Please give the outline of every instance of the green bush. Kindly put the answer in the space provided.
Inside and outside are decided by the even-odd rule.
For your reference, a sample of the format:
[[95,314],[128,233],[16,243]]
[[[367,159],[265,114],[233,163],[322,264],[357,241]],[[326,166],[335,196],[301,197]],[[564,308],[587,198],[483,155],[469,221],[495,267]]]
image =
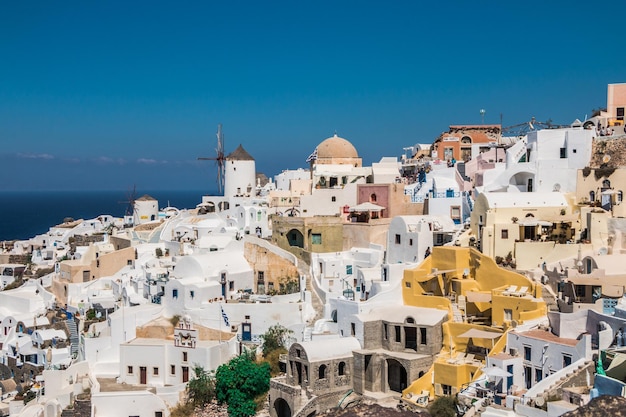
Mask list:
[[195,377],[190,380],[187,385],[187,393],[188,401],[194,408],[203,407],[211,402],[215,397],[215,388],[216,384],[214,376],[199,365],[195,365],[194,368]]
[[241,355],[234,358],[227,363],[222,365],[217,369],[215,390],[218,403],[228,405],[228,411],[229,417],[245,417],[255,415],[259,404],[258,397],[264,394],[269,390],[270,372],[270,367],[267,362],[259,363],[255,362],[253,353],[246,352]]
[[263,341],[262,353],[265,358],[273,351],[278,349],[285,348],[285,343],[288,337],[292,332],[292,331],[279,324],[270,327],[264,334],[260,336]]
[[444,396],[436,398],[433,402],[428,408],[428,410],[432,417],[457,417],[457,402],[456,397],[452,396]]

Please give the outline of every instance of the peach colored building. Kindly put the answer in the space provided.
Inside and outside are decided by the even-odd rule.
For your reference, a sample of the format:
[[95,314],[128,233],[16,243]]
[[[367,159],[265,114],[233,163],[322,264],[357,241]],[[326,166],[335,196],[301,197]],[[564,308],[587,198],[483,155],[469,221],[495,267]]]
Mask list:
[[116,250],[114,245],[110,243],[91,244],[88,249],[80,259],[62,261],[59,266],[59,273],[53,279],[52,291],[55,295],[60,303],[63,304],[67,302],[68,289],[67,285],[91,281],[104,277],[113,275],[122,268],[128,265],[132,265],[135,259],[135,249],[131,247]]
[[607,111],[608,115],[611,119],[609,124],[616,125],[624,125],[624,120],[626,104],[626,83],[621,83],[617,84],[608,84],[607,101]]
[[451,125],[448,132],[441,133],[434,141],[432,157],[448,161],[454,159],[458,161],[469,161],[472,157],[472,146],[478,144],[484,144],[484,149],[479,148],[480,152],[488,150],[490,143],[499,143],[501,136],[501,125],[498,124],[494,125]]

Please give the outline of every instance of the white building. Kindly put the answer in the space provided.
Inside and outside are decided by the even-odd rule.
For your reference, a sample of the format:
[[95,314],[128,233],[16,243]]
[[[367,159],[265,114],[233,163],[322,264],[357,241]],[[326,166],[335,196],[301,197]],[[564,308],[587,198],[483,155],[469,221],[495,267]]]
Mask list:
[[237,294],[238,290],[253,289],[254,272],[246,260],[242,251],[223,251],[197,255],[191,255],[179,258],[171,272],[162,299],[163,305],[174,315],[189,309],[201,308],[204,304],[217,299],[229,299]]
[[157,221],[159,216],[158,201],[149,195],[145,195],[135,200],[134,199],[133,216],[133,221],[135,225],[139,225],[145,223]]
[[425,215],[421,216],[397,216],[392,219],[389,227],[387,243],[387,263],[391,264],[402,263],[420,263],[426,256],[427,250],[432,251],[433,246],[440,246],[450,241],[452,236],[456,229],[455,225],[451,218],[444,216]]
[[316,287],[325,294],[325,299],[344,297],[351,299],[364,299],[371,286],[372,279],[369,271],[373,268],[375,277],[379,279],[383,255],[383,248],[373,245],[369,248],[353,248],[349,251],[333,253],[312,253],[311,258],[311,268],[312,278],[315,282]]
[[493,172],[485,173],[481,181],[482,185],[477,184],[476,191],[500,191],[543,192],[559,191],[564,192],[576,192],[576,171],[588,165],[591,157],[592,142],[595,135],[594,130],[579,128],[547,129],[529,132],[526,137],[507,149],[505,166],[497,165]]
[[224,197],[231,199],[231,198],[254,197],[256,190],[256,171],[254,158],[240,145],[237,149],[228,155],[225,160]]

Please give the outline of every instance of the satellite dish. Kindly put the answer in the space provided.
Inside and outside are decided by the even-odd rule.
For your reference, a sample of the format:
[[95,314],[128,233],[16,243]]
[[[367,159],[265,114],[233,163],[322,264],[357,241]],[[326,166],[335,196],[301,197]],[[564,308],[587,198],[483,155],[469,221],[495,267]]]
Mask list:
[[516,328],[518,326],[518,322],[515,320],[511,320],[510,324],[511,326],[511,328]]
[[535,399],[535,403],[538,407],[542,407],[545,403],[545,399],[542,397],[538,397]]
[[611,160],[611,156],[609,154],[605,154],[602,159],[603,163],[607,163]]
[[555,183],[553,187],[553,191],[555,192],[559,192],[561,188],[561,185],[559,183]]
[[469,268],[465,268],[463,271],[463,276],[465,277],[469,276],[470,271]]
[[598,255],[603,256],[608,254],[608,250],[607,247],[601,247],[598,251]]

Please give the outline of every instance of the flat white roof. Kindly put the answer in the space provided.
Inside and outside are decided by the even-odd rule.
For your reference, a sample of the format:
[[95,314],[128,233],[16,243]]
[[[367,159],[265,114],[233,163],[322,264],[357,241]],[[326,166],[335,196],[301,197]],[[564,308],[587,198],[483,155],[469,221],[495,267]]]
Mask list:
[[325,338],[299,343],[306,352],[309,362],[316,362],[322,360],[337,358],[352,357],[352,352],[361,349],[360,344],[356,338],[352,337],[340,337],[333,339]]
[[568,205],[564,195],[559,192],[528,192],[518,193],[496,192],[485,192],[481,194],[486,199],[489,208],[498,208],[529,207],[567,207]]
[[374,309],[366,313],[357,314],[356,317],[363,322],[383,320],[396,323],[403,323],[409,317],[413,318],[416,324],[432,326],[436,325],[447,317],[448,311],[431,308],[407,306],[391,306]]

